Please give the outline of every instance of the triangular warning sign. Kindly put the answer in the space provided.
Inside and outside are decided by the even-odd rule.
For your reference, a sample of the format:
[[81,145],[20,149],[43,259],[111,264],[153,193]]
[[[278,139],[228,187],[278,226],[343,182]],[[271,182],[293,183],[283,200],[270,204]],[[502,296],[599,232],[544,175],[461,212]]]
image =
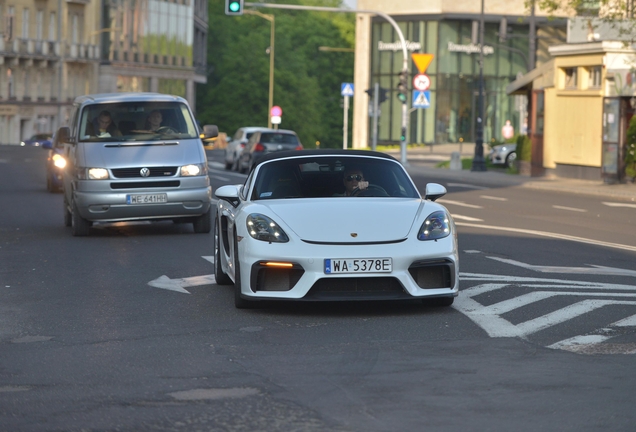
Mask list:
[[412,53],[411,56],[414,62],[420,73],[424,73],[432,61],[434,54],[418,53]]

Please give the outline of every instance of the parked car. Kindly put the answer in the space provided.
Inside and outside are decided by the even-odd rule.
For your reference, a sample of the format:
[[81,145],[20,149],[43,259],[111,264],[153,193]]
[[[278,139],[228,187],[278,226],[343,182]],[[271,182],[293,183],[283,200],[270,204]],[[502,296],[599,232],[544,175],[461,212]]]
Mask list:
[[270,153],[287,150],[303,150],[303,147],[296,133],[292,130],[270,129],[266,129],[255,132],[251,137],[239,156],[238,171],[243,172],[247,172],[251,170],[253,166],[257,164],[263,156]]
[[224,162],[225,164],[225,169],[238,171],[238,161],[241,153],[250,138],[256,131],[267,130],[265,127],[243,127],[238,129],[232,137],[227,140],[227,146],[225,150]]
[[510,166],[516,159],[516,143],[507,143],[493,146],[489,156],[491,163],[495,165],[499,165]]
[[21,142],[20,145],[23,146],[42,146],[47,143],[51,144],[52,134],[46,133],[40,133],[34,135],[30,138]]
[[405,169],[397,160],[385,153],[355,150],[307,150],[270,153],[263,157],[253,168],[244,185],[225,185],[214,191],[218,197],[214,241],[214,271],[217,285],[234,285],[235,307],[240,308],[250,307],[258,300],[301,300],[306,301],[420,299],[438,306],[450,306],[458,294],[459,272],[457,235],[452,217],[446,208],[434,201],[447,193],[443,185],[427,183],[425,197],[421,196]]
[[[64,149],[61,147],[53,147],[51,141],[43,143],[42,148],[47,149],[48,153],[46,164],[46,184],[48,192],[58,192],[63,190],[63,174],[66,163],[66,159],[64,156]],[[56,138],[52,138],[53,141]]]
[[[70,127],[61,127],[55,135],[54,147],[63,147],[67,159],[63,176],[64,186],[64,224],[71,227],[73,236],[87,236],[93,222],[107,222],[168,219],[177,222],[191,222],[196,233],[209,233],[211,229],[211,203],[212,193],[208,175],[208,163],[199,130],[187,101],[180,97],[154,93],[115,93],[86,95],[76,98],[73,104]],[[202,129],[206,138],[218,135],[218,127],[207,125]],[[162,115],[159,128],[155,123],[158,112]]]

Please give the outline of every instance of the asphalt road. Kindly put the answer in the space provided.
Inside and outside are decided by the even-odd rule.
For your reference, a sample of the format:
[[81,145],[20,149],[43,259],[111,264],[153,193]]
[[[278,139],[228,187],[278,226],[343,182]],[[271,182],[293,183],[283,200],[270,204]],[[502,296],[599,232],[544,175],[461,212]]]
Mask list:
[[[636,209],[603,204],[609,200],[559,193],[432,178],[430,171],[410,170],[421,191],[427,181],[438,180],[450,190],[443,200],[459,225],[461,292],[452,308],[423,307],[419,302],[375,303],[272,303],[255,310],[235,310],[231,287],[217,285],[203,275],[211,275],[212,235],[194,234],[191,225],[166,223],[96,225],[88,238],[75,238],[62,223],[62,195],[46,193],[43,149],[0,146],[0,431],[364,431],[535,431],[634,431],[636,415],[632,407],[636,376],[634,365],[636,349]],[[210,152],[210,177],[214,186],[242,182],[245,176],[220,169],[218,152]],[[156,288],[161,277],[180,280],[182,291]]]

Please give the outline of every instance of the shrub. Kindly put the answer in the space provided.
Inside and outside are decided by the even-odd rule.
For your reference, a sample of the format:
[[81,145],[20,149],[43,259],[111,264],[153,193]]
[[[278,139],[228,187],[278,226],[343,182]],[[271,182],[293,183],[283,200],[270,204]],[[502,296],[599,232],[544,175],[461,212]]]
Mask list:
[[631,118],[629,126],[627,132],[627,138],[624,161],[625,159],[625,176],[632,178],[636,177],[636,116]]
[[531,161],[531,155],[532,151],[530,138],[526,135],[518,135],[516,142],[516,148],[517,160],[526,161]]

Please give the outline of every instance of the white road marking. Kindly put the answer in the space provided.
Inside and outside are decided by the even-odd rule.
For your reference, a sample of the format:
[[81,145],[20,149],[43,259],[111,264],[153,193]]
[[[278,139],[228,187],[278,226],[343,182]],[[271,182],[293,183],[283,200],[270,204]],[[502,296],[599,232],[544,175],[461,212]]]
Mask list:
[[611,338],[613,336],[595,335],[579,335],[556,343],[548,346],[548,348],[555,349],[567,349],[573,347],[573,346],[597,344],[605,341]]
[[447,186],[452,187],[459,187],[472,189],[481,190],[486,190],[490,188],[486,187],[483,187],[469,184],[459,183],[447,183]]
[[210,177],[223,181],[230,181],[230,179],[229,178],[215,175],[210,175]]
[[612,207],[621,207],[636,208],[636,204],[622,203],[604,202],[601,203],[604,204],[604,205]]
[[483,219],[473,218],[474,217],[465,216],[454,214],[452,214],[453,219],[466,220],[466,221],[479,222],[483,222]]
[[626,318],[618,321],[612,324],[611,325],[611,326],[620,327],[636,327],[636,315],[632,315],[632,316]]
[[213,264],[214,264],[214,256],[202,256],[202,258],[208,261]]
[[477,254],[481,253],[481,251],[475,250],[464,250],[464,253],[471,254]]
[[480,195],[480,198],[491,200],[500,201],[508,201],[508,199],[507,198],[499,197],[484,195]]
[[587,212],[588,210],[577,208],[567,207],[563,206],[553,205],[552,207],[556,209],[563,210],[578,212]]
[[208,162],[208,167],[214,169],[224,169],[225,167],[226,166],[222,163],[218,162],[211,161],[213,162]]
[[456,225],[469,227],[512,232],[520,234],[526,234],[554,238],[599,246],[636,252],[636,246],[626,245],[595,240],[561,234],[541,231],[523,229],[497,226],[481,225],[461,222],[457,222]]
[[636,277],[636,271],[632,270],[617,268],[593,265],[590,267],[571,267],[549,266],[538,266],[532,265],[509,259],[494,257],[487,257],[487,258],[508,264],[524,268],[543,273],[557,273],[580,274],[609,275],[629,276]]
[[481,206],[469,204],[457,201],[443,199],[439,199],[436,201],[445,204],[449,204],[454,205],[471,208],[482,209],[483,207]]

